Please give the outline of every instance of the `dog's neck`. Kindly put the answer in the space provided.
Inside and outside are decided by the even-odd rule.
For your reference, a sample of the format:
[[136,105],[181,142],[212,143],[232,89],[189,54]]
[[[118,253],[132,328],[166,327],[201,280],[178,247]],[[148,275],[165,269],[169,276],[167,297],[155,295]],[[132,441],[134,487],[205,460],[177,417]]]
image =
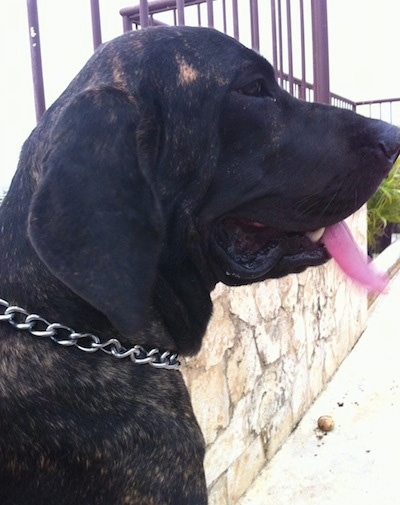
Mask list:
[[180,365],[177,354],[168,351],[155,348],[147,350],[140,345],[136,345],[130,348],[125,348],[117,338],[111,338],[106,341],[102,341],[98,336],[88,333],[80,333],[73,329],[58,322],[49,322],[42,317],[36,314],[29,314],[24,308],[17,306],[13,306],[7,301],[0,298],[0,323],[8,323],[17,331],[24,331],[39,339],[48,338],[62,347],[75,347],[83,352],[90,353],[101,351],[115,358],[120,359],[129,358],[136,365],[140,365],[147,364],[156,368],[174,369],[178,369]]

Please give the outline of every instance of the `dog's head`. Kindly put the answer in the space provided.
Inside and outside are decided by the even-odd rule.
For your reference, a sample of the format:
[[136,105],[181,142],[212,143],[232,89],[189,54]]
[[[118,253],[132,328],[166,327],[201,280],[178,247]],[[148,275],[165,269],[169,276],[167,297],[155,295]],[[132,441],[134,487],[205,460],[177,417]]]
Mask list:
[[399,129],[382,122],[368,119],[349,111],[323,105],[306,103],[295,99],[276,85],[271,73],[261,79],[254,71],[249,83],[242,87],[239,79],[225,98],[222,111],[221,142],[230,149],[222,149],[217,170],[206,198],[201,216],[209,243],[209,250],[218,278],[228,284],[237,285],[302,271],[307,267],[322,264],[330,258],[323,240],[325,228],[339,222],[357,210],[376,190],[379,183],[387,174],[399,152]]
[[263,58],[227,36],[208,28],[154,28],[124,35],[101,48],[44,117],[33,136],[36,145],[35,164],[39,181],[30,210],[29,236],[39,256],[56,277],[108,317],[120,332],[131,336],[140,326],[149,303],[158,307],[183,351],[195,348],[192,343],[185,345],[186,331],[202,334],[210,310],[208,293],[218,281],[237,285],[285,275],[329,260],[329,254],[312,232],[339,222],[360,207],[371,196],[392,165],[400,149],[400,131],[387,124],[363,118],[351,112],[297,100],[278,87],[271,65]]

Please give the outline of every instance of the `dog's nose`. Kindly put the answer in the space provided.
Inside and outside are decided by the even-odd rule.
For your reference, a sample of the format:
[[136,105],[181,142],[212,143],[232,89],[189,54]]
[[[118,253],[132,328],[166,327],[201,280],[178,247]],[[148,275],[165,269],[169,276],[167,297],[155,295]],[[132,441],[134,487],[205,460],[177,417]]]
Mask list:
[[384,154],[391,166],[396,160],[400,154],[400,129],[390,124],[386,130],[381,138],[378,145],[381,150]]

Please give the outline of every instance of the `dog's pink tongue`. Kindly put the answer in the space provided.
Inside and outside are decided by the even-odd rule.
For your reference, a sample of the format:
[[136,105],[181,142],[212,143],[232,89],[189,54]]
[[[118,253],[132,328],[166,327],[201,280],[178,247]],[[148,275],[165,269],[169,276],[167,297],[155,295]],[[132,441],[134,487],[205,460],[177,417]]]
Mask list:
[[343,221],[337,224],[327,228],[324,233],[322,240],[330,254],[344,272],[351,278],[372,292],[384,292],[388,281],[387,276],[377,270],[375,266],[356,244],[348,227]]

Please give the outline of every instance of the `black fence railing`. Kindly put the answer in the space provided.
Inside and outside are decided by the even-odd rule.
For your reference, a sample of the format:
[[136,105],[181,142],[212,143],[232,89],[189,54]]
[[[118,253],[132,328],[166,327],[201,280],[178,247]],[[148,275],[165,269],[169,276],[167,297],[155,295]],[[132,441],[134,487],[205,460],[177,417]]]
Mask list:
[[[214,27],[236,38],[256,51],[268,56],[275,68],[278,80],[287,91],[301,99],[310,99],[328,103],[330,98],[329,83],[329,65],[326,0],[300,0],[293,2],[286,0],[249,0],[244,10],[244,3],[237,0],[142,0],[137,5],[119,10],[123,20],[123,28],[125,32],[142,27],[170,24],[174,25],[189,24]],[[312,26],[312,45],[306,45],[308,26]],[[309,73],[314,75],[313,84],[309,84]]]
[[[188,25],[213,27],[230,35],[269,58],[275,69],[277,78],[282,87],[298,98],[310,101],[317,101],[356,111],[362,114],[395,123],[400,123],[400,98],[355,102],[330,92],[329,65],[327,0],[247,0],[245,10],[243,0],[136,0],[137,4],[120,10],[123,31],[135,30],[150,26],[165,25]],[[37,0],[27,0],[29,26],[31,41],[31,55],[36,114],[38,120],[45,110],[44,86],[41,59],[40,38]],[[94,49],[102,43],[101,20],[99,4],[100,0],[91,0],[92,33]]]
[[367,116],[375,118],[384,120],[391,123],[395,123],[400,125],[400,98],[393,98],[391,99],[386,99],[366,101],[357,102],[355,103],[357,112]]

